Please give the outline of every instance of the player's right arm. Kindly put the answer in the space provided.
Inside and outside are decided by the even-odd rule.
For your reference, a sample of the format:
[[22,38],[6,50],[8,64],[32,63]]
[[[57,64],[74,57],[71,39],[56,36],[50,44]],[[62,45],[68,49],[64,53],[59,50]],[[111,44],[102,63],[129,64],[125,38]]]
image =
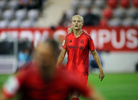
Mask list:
[[57,66],[59,66],[62,62],[64,59],[66,53],[67,45],[67,37],[66,37],[62,44],[62,48],[63,48],[58,58],[57,62]]
[[80,92],[85,98],[88,98],[88,100],[104,100],[103,96],[92,86],[85,86],[81,84],[80,86],[80,83],[78,83],[75,88],[76,88],[76,90]]
[[105,100],[103,96],[95,89],[94,88],[93,86],[89,86],[90,91],[89,92],[90,94],[88,96],[89,99],[92,100]]
[[10,99],[6,97],[3,93],[0,93],[0,100],[10,100]]
[[4,83],[2,87],[2,91],[0,91],[0,100],[10,100],[16,95],[18,91],[22,86],[25,81],[27,73],[28,72],[24,69],[21,70],[14,74],[10,76],[9,77]]
[[57,62],[57,66],[59,66],[62,62],[64,59],[66,53],[66,49],[62,49],[62,50],[58,58]]
[[20,86],[19,80],[18,80],[16,75],[11,75],[13,76],[10,76],[4,84],[3,84],[1,93],[0,94],[0,100],[9,100],[13,98],[17,92],[19,90]]
[[73,75],[72,73],[70,76],[69,74],[68,81],[70,82],[68,82],[71,88],[71,90],[73,90],[77,91],[82,94],[85,98],[88,98],[88,100],[104,100],[103,96],[94,88],[95,87],[91,85],[87,85],[87,86],[79,81],[77,80],[79,79],[75,79],[78,77],[73,76],[76,74]]
[[87,100],[104,100],[103,96],[92,86],[88,86],[80,85],[80,83],[78,83],[77,86],[76,90],[77,90],[85,97],[89,99]]

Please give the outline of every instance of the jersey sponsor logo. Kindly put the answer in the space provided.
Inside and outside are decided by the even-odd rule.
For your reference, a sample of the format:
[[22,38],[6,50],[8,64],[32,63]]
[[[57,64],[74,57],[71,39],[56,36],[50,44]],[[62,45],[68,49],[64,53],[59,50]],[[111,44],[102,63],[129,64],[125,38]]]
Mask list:
[[78,46],[73,46],[69,45],[68,48],[73,49],[78,49]]
[[80,43],[83,44],[84,42],[84,40],[81,40]]
[[62,44],[63,47],[65,43],[65,39]]
[[73,46],[69,45],[68,48],[73,49],[78,49],[83,50],[85,48],[82,46],[78,47],[80,46]]

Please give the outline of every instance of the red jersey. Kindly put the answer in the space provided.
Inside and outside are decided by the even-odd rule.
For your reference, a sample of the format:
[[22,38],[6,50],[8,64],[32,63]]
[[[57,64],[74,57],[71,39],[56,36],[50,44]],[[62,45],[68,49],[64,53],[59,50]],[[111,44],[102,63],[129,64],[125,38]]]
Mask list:
[[13,97],[14,96],[16,92],[20,90],[23,96],[21,100],[68,100],[68,98],[72,90],[76,90],[83,94],[83,95],[88,96],[90,95],[90,90],[83,85],[84,84],[79,83],[73,75],[69,74],[65,71],[61,70],[56,70],[55,75],[55,77],[49,81],[48,82],[44,80],[44,79],[39,71],[38,67],[36,65],[32,64],[28,65],[25,69],[19,71],[19,73],[17,76],[13,76],[10,78],[8,80],[4,85],[2,89],[4,94],[9,98]]
[[66,49],[68,56],[68,61],[66,66],[68,71],[74,72],[77,73],[84,75],[88,75],[89,58],[89,50],[92,51],[96,48],[95,47],[92,39],[87,33],[83,32],[80,36],[76,38],[73,33],[68,34],[65,39],[65,42],[64,40],[62,46],[65,50]]

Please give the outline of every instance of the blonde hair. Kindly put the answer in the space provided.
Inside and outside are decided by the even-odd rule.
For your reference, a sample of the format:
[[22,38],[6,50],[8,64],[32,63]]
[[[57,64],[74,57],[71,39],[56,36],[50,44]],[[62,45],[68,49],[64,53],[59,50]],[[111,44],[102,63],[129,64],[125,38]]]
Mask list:
[[[82,23],[84,22],[83,17],[79,15],[75,15],[72,17],[72,21],[74,17],[79,17],[80,18]],[[73,27],[69,27],[71,28],[68,28],[68,34],[73,32]]]

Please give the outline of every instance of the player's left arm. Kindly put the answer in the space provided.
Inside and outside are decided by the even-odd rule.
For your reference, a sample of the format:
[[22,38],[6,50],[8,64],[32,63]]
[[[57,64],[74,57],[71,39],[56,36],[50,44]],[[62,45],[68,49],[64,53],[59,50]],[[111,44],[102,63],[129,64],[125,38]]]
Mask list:
[[100,78],[102,82],[102,79],[103,81],[104,75],[101,63],[98,55],[96,49],[90,52],[92,53],[94,59],[95,59],[96,62],[98,66],[100,71],[99,76],[99,80]]
[[100,78],[102,82],[102,79],[103,81],[104,75],[101,63],[98,55],[95,48],[94,43],[91,37],[89,35],[89,40],[88,38],[89,42],[89,49],[91,52],[93,56],[93,57],[95,60],[98,66],[100,71],[99,76],[99,80]]

